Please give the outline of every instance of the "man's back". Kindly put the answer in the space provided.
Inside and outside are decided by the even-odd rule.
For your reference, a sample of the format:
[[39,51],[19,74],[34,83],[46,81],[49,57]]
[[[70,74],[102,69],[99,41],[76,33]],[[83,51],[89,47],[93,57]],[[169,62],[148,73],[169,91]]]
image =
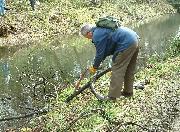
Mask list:
[[116,43],[116,45],[117,45],[115,50],[118,51],[122,52],[123,51],[129,47],[131,45],[137,42],[138,42],[138,37],[137,33],[130,29],[126,27],[119,27],[112,35],[112,41]]
[[101,46],[104,47],[102,46],[110,47],[112,50],[112,47],[108,45],[113,45],[115,44],[116,46],[114,50],[113,48],[113,50],[121,52],[128,48],[130,45],[138,41],[138,37],[137,33],[130,29],[126,27],[120,27],[116,30],[114,31],[110,29],[102,28],[100,28],[96,27],[93,31],[93,43],[94,41],[95,45],[98,45],[98,43],[102,43]]
[[113,61],[116,55],[116,53],[121,52],[125,50],[133,44],[137,42],[138,40],[138,35],[132,30],[128,28],[124,27],[120,27],[114,31],[110,29],[104,28],[103,28],[96,27],[92,29],[93,35],[92,41],[94,42],[96,49],[96,53],[95,66],[98,67],[101,61],[106,57],[110,55],[114,55],[113,57]]

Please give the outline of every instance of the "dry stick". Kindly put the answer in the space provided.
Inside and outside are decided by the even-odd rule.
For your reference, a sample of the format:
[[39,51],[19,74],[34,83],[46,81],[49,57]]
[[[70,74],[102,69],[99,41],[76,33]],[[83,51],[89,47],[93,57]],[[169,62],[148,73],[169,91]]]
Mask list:
[[48,113],[48,110],[39,110],[39,111],[31,113],[30,113],[20,116],[13,117],[9,117],[1,119],[0,118],[0,122],[4,121],[8,121],[18,119],[27,118],[31,117],[35,115],[39,115]]
[[137,126],[144,130],[148,131],[148,132],[152,131],[146,127],[140,125],[133,122],[126,122],[122,125],[128,125]]
[[[73,94],[72,94],[67,98],[65,102],[68,103],[69,102],[75,97],[81,93],[86,89],[90,87],[91,83],[91,81],[88,82],[83,86],[77,90],[75,90]],[[96,76],[96,81],[98,79],[105,74],[110,71],[111,71],[111,68],[109,68],[105,70],[97,75]]]
[[70,129],[77,121],[84,117],[87,117],[93,114],[91,109],[90,113],[84,112],[80,113],[80,115],[69,123],[69,126],[64,130],[66,131]]
[[76,118],[70,122],[68,127],[65,129],[66,131],[70,129],[78,120],[84,117],[88,117],[88,116],[93,114],[91,113],[89,113],[83,112],[79,115],[80,116]]
[[118,126],[113,129],[114,130],[108,130],[111,132],[117,132],[119,130],[120,126],[119,124]]

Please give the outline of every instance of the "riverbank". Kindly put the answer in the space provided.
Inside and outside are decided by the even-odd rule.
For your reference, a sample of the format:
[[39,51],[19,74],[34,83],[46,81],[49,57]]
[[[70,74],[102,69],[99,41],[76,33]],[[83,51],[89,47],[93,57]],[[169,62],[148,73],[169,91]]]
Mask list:
[[17,2],[10,2],[6,4],[12,9],[7,12],[5,16],[0,18],[0,45],[29,45],[40,42],[43,43],[43,39],[48,40],[57,37],[61,38],[67,35],[78,34],[80,26],[85,22],[89,22],[94,23],[100,16],[105,15],[111,15],[115,16],[121,20],[123,25],[127,26],[129,25],[133,26],[137,26],[143,23],[146,23],[166,14],[170,14],[176,11],[164,0],[158,0],[150,2],[144,1],[128,1],[124,0],[116,2],[114,1],[105,1],[101,3],[96,3],[86,2],[79,0],[80,1],[61,0],[57,0],[52,2],[51,1],[41,2],[37,6],[35,11],[31,11],[31,9],[27,2],[29,1]]
[[[179,50],[180,38],[178,37],[173,39],[170,47],[166,54],[166,58],[160,58],[155,55],[148,59],[146,67],[142,70],[136,73],[136,81],[145,79],[149,82],[145,86],[145,90],[134,89],[134,96],[131,98],[120,98],[115,102],[106,101],[102,102],[97,100],[92,93],[88,90],[73,100],[70,104],[64,103],[65,99],[74,91],[74,87],[68,87],[60,92],[57,97],[51,104],[52,111],[45,115],[38,118],[33,119],[29,125],[28,130],[36,130],[38,129],[44,131],[65,131],[70,132],[74,131],[79,132],[98,131],[100,132],[111,131],[130,131],[134,132],[136,131],[140,132],[147,131],[170,131],[179,130],[177,123],[179,116],[180,106],[179,108],[180,96],[179,84],[180,80],[180,54]],[[102,87],[101,85],[96,89],[101,89]],[[104,88],[109,86],[105,84]],[[24,131],[27,128],[23,128]]]

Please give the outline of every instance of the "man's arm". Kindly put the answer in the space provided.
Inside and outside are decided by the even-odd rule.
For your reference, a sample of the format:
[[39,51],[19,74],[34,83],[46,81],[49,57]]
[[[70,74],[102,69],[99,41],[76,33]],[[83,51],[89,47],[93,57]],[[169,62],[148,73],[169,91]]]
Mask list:
[[97,69],[101,63],[105,58],[105,52],[106,48],[107,40],[106,36],[104,36],[99,40],[101,41],[96,41],[95,43],[96,51],[96,55],[94,61],[93,67]]

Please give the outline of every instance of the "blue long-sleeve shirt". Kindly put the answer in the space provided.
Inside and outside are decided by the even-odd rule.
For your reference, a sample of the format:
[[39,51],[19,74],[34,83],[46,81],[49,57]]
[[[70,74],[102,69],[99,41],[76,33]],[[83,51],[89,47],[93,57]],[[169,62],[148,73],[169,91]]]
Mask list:
[[94,61],[93,67],[96,68],[98,68],[100,64],[107,56],[112,55],[113,55],[113,62],[115,58],[117,54],[117,53],[122,52],[128,48],[131,45],[138,41],[138,35],[132,30],[126,27],[120,27],[114,31],[110,29],[104,28],[96,27],[92,29],[93,34],[92,41],[94,44],[96,48],[96,55]]

